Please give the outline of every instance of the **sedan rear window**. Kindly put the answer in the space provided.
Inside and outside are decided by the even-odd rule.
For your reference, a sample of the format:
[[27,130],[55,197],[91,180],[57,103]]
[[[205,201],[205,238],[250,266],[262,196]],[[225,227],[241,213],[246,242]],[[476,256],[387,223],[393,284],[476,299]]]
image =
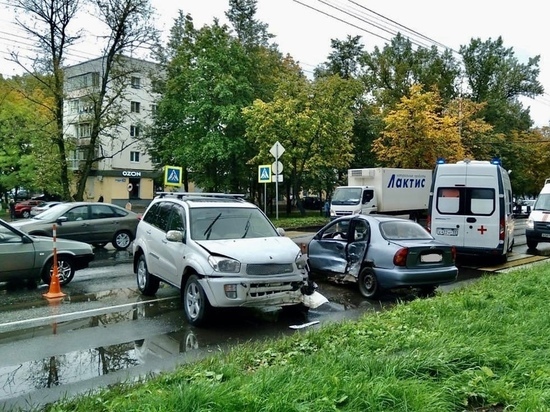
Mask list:
[[380,225],[380,230],[384,238],[390,240],[402,240],[425,239],[433,239],[432,235],[428,232],[420,225],[411,221],[404,220],[402,221],[394,221],[382,222]]

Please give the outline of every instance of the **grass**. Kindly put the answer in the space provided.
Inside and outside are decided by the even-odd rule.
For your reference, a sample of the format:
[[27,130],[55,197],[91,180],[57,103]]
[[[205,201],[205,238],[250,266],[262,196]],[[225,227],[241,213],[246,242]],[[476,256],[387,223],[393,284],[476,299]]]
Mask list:
[[318,211],[312,212],[308,211],[305,216],[301,216],[298,212],[294,212],[288,215],[279,214],[278,218],[277,220],[273,214],[268,216],[272,222],[276,227],[280,227],[286,230],[293,229],[297,229],[307,227],[321,227],[328,223],[330,219],[321,215]]
[[400,304],[390,311],[367,314],[359,320],[328,324],[318,329],[299,332],[276,341],[243,345],[232,350],[137,384],[122,384],[89,396],[48,406],[47,411],[267,411],[271,412],[334,411],[550,411],[550,323],[547,318],[550,311],[550,265],[543,265],[483,278],[474,284],[436,297]]

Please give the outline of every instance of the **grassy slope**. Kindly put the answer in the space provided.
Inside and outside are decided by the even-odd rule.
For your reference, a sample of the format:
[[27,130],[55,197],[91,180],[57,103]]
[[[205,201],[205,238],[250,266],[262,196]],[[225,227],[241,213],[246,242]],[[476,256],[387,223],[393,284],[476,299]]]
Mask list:
[[475,284],[443,295],[399,305],[393,310],[376,314],[367,314],[359,321],[325,325],[317,330],[303,331],[277,341],[239,346],[228,354],[222,354],[134,386],[122,386],[70,403],[53,405],[50,410],[55,411],[333,411],[443,411],[482,410],[550,411],[550,299],[550,265],[541,266],[484,278]]

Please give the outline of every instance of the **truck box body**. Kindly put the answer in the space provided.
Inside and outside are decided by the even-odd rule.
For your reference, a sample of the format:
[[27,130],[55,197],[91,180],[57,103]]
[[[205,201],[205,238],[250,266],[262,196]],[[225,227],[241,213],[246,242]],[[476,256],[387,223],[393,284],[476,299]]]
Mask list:
[[432,170],[426,169],[378,168],[367,168],[363,169],[348,169],[348,185],[337,187],[333,195],[331,203],[331,218],[359,213],[368,214],[376,213],[381,214],[401,214],[418,215],[427,210],[432,179]]

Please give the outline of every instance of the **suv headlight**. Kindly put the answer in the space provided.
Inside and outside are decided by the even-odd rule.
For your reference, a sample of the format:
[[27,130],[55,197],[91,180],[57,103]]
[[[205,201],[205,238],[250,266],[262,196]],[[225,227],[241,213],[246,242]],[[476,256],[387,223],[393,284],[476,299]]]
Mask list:
[[241,265],[239,261],[232,259],[224,257],[211,256],[207,259],[209,263],[214,270],[218,272],[229,273],[236,273],[240,272],[240,267]]

